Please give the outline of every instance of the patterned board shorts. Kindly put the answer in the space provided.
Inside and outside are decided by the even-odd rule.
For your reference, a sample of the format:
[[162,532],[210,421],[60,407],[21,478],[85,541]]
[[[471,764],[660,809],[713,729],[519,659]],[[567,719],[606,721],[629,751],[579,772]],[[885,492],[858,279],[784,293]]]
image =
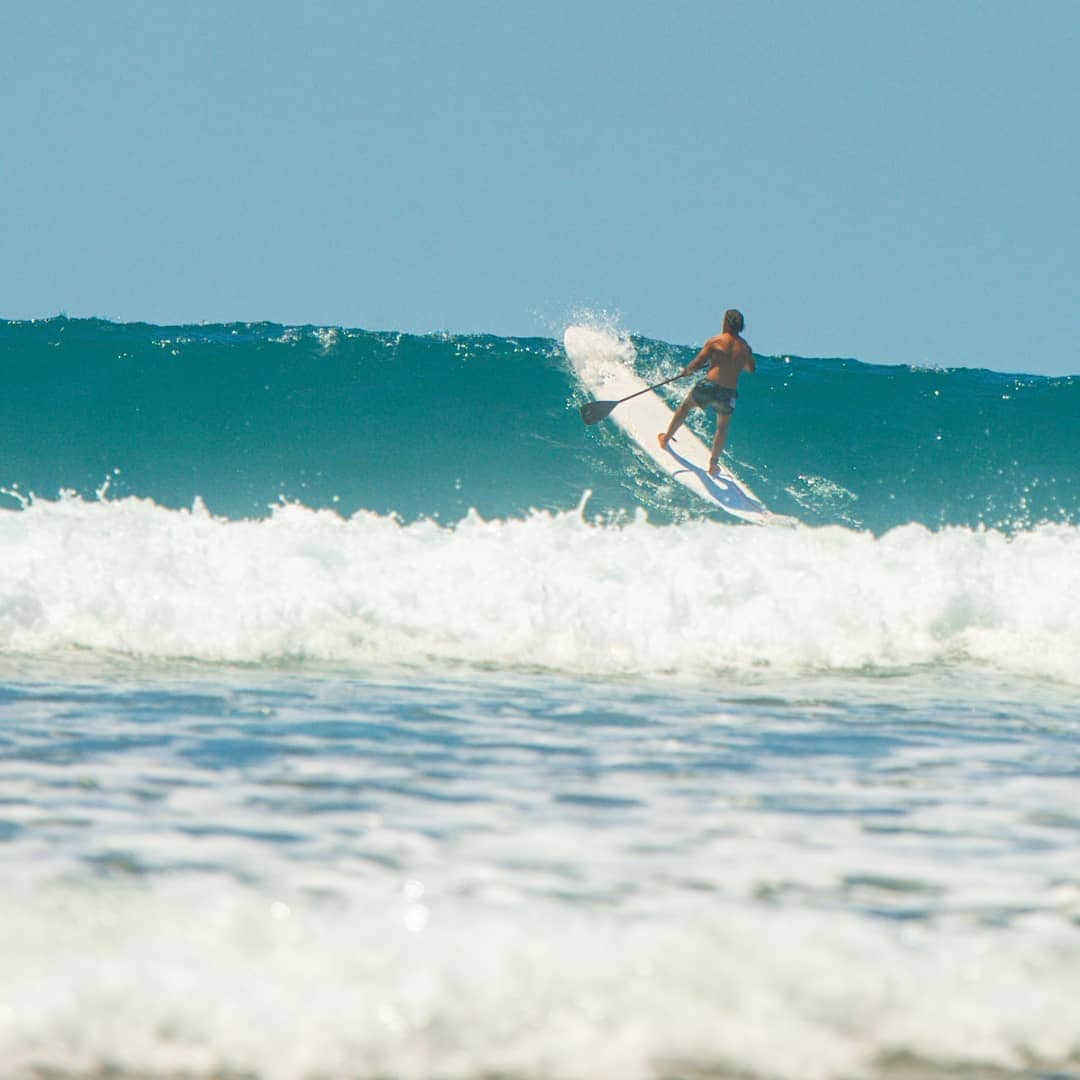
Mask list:
[[733,413],[737,395],[734,389],[720,385],[707,379],[701,379],[693,388],[691,392],[694,402],[702,408],[711,408],[719,414],[724,415],[729,415]]

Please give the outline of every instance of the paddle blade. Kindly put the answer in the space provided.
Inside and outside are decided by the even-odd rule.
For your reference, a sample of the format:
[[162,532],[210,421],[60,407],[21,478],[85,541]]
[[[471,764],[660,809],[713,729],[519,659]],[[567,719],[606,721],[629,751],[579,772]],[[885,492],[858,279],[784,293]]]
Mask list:
[[617,401],[594,401],[582,405],[580,410],[583,421],[587,425],[592,425],[606,418],[618,403]]

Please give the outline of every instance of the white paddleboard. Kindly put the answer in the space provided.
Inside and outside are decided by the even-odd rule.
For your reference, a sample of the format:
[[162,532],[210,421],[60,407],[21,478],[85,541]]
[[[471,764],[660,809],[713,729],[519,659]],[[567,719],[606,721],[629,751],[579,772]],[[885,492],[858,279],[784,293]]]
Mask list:
[[[717,474],[708,474],[709,448],[684,424],[665,450],[659,446],[657,435],[668,428],[673,411],[656,392],[649,392],[617,406],[603,423],[613,422],[629,435],[645,454],[674,479],[711,504],[740,519],[757,524],[791,524],[794,520],[771,513],[751,490],[722,461]],[[591,327],[571,326],[564,331],[564,347],[571,364],[586,390],[597,400],[617,400],[647,389],[648,385],[634,373],[635,350],[630,342]]]

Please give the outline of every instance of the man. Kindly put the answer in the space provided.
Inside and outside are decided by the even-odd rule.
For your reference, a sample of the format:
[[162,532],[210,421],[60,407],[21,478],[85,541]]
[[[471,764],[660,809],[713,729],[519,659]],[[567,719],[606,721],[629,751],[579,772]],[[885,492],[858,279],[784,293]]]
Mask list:
[[657,435],[661,448],[665,449],[693,406],[714,410],[717,415],[717,424],[708,469],[711,476],[717,473],[719,455],[724,447],[736,399],[737,380],[741,371],[755,372],[755,361],[749,345],[740,335],[744,325],[743,315],[737,310],[729,309],[724,316],[722,333],[709,339],[692,362],[680,374],[680,378],[703,368],[708,368],[706,376],[696,383],[675,413],[666,432]]

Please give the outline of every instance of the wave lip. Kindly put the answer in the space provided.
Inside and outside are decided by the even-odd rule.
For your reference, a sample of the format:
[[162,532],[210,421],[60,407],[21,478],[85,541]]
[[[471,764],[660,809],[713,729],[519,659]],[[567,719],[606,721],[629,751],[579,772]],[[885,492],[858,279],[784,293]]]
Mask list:
[[352,664],[478,664],[594,675],[671,674],[704,677],[730,670],[824,671],[972,662],[1011,673],[1080,683],[1080,613],[1070,599],[1080,592],[1080,528],[1050,524],[1011,536],[990,530],[904,526],[880,536],[835,526],[754,532],[706,521],[657,527],[642,516],[616,525],[590,521],[579,511],[486,522],[474,513],[452,527],[362,512],[349,518],[292,504],[278,507],[269,519],[237,523],[212,516],[203,506],[177,512],[137,498],[89,502],[70,495],[57,501],[35,500],[22,511],[0,511],[0,650],[27,655],[76,648],[146,657],[244,663],[297,659]]

